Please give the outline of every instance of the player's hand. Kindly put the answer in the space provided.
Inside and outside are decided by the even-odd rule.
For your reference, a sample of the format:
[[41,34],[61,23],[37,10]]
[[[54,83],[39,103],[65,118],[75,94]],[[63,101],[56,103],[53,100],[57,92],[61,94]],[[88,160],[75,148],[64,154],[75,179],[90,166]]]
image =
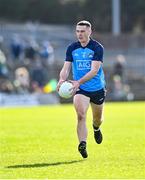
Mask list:
[[73,87],[69,90],[72,90],[72,94],[74,95],[78,89],[80,85],[78,81],[70,81],[73,85]]
[[58,82],[56,90],[58,91],[56,92],[58,92],[61,85],[65,80],[61,79],[58,81]]

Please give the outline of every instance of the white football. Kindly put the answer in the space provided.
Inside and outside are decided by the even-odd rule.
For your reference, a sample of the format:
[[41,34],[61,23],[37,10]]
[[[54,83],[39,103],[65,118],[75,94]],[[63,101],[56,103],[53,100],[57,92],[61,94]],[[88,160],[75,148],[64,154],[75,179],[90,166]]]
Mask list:
[[71,82],[66,81],[62,83],[59,89],[59,93],[58,91],[59,95],[63,98],[67,98],[65,99],[72,97],[72,91],[74,91],[70,89],[74,86],[73,85]]

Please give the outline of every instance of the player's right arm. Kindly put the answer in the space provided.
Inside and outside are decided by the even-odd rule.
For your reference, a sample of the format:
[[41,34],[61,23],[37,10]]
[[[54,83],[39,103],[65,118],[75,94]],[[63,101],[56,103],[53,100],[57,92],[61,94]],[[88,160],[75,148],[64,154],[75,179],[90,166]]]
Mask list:
[[71,66],[72,62],[68,61],[65,61],[62,69],[60,72],[59,79],[57,86],[57,92],[59,89],[61,84],[65,81],[66,81],[67,77],[68,78],[71,68]]

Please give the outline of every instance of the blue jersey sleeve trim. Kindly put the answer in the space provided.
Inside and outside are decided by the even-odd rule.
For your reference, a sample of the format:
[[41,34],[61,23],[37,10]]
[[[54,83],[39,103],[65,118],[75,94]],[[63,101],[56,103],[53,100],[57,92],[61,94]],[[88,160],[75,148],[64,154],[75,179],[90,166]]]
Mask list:
[[103,62],[103,54],[104,48],[100,45],[99,45],[95,47],[94,52],[94,57],[93,55],[92,61],[95,60],[95,61],[99,61]]
[[70,47],[69,45],[66,52],[66,56],[65,61],[73,62],[71,61],[73,61],[72,52],[73,49],[71,44]]

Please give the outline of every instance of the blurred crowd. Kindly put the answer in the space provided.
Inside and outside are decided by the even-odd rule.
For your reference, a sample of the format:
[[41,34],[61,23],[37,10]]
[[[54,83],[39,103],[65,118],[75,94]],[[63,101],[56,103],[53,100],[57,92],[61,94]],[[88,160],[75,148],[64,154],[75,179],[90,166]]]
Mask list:
[[0,38],[0,92],[11,93],[21,93],[19,94],[34,92],[43,92],[43,87],[47,84],[49,79],[48,75],[48,71],[51,66],[54,62],[54,51],[53,47],[48,40],[38,42],[33,38],[28,36],[28,37],[24,39],[19,35],[14,33],[11,39],[8,44],[5,44],[5,40],[1,35]]
[[112,93],[111,93],[113,101],[114,100],[132,100],[134,99],[134,95],[131,91],[131,89],[128,83],[127,77],[126,74],[126,60],[124,55],[120,54],[118,54],[116,58],[113,66],[112,79],[113,84],[111,89]]
[[[28,35],[27,38],[22,38],[19,34],[14,34],[10,40],[6,45],[4,38],[0,35],[0,92],[9,93],[9,94],[14,93],[22,94],[31,93],[49,93],[56,90],[56,85],[57,83],[55,79],[50,79],[49,75],[50,69],[54,67],[54,51],[53,47],[50,42],[46,40],[38,42],[33,38]],[[114,59],[113,65],[111,69],[111,77],[107,83],[111,85],[109,88],[109,95],[111,99],[118,100],[133,100],[134,96],[131,91],[127,81],[126,74],[126,60],[124,55],[120,54]]]

